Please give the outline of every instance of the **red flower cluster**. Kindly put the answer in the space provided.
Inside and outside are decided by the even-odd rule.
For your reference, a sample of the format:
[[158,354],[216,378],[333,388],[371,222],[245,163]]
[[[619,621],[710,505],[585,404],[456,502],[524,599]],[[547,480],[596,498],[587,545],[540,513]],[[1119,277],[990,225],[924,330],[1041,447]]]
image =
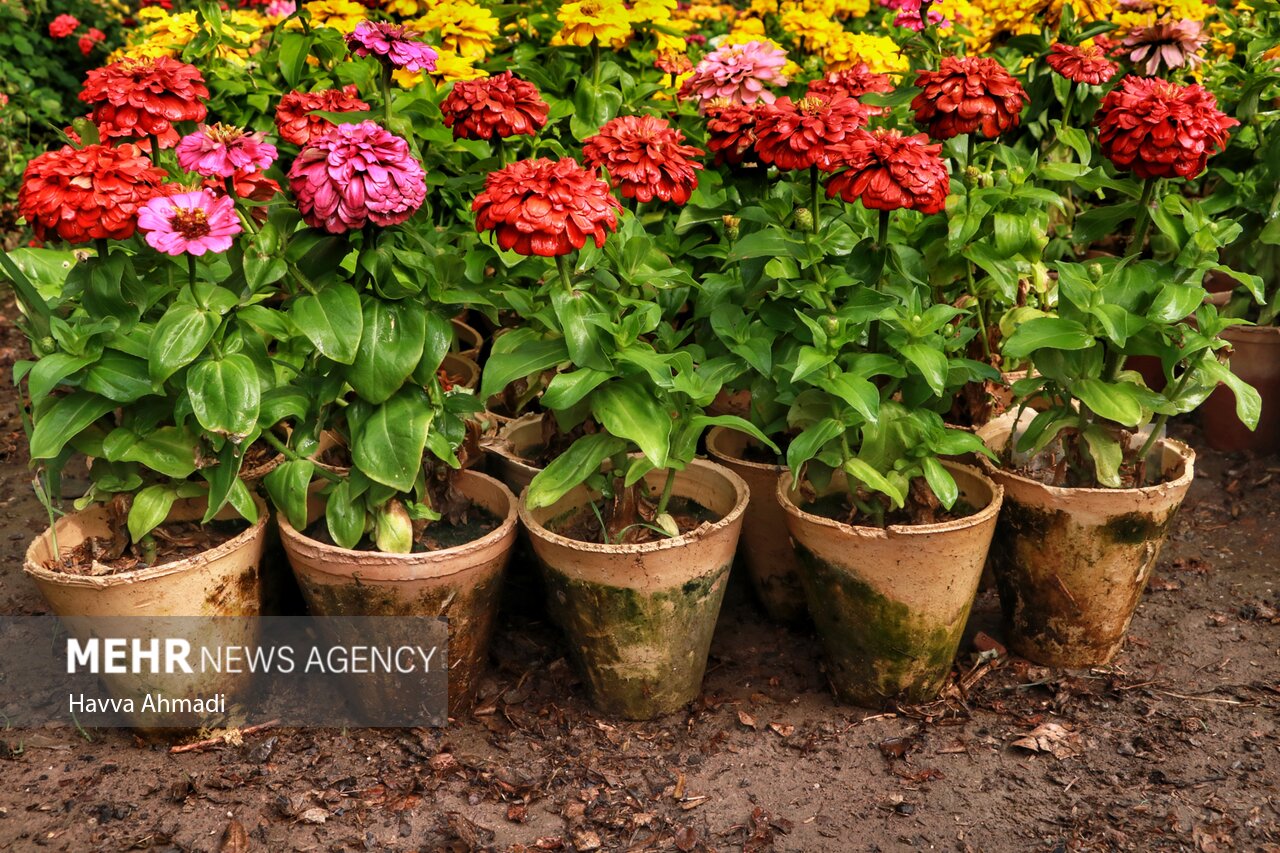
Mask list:
[[1215,97],[1198,84],[1184,86],[1160,79],[1128,76],[1107,95],[1098,110],[1099,139],[1103,154],[1119,169],[1132,170],[1137,178],[1191,178],[1204,171],[1208,157],[1223,149],[1227,143],[1229,128],[1238,125],[1237,121],[1218,110]]
[[707,146],[715,155],[715,165],[727,164],[734,166],[742,164],[747,155],[754,150],[756,140],[755,126],[760,110],[761,103],[740,104],[724,99],[714,99],[704,103],[703,107],[707,122]]
[[209,92],[197,67],[164,56],[153,59],[125,59],[88,72],[80,100],[93,106],[91,117],[104,138],[144,139],[155,136],[162,148],[171,148],[179,141],[180,135],[173,125],[180,121],[202,121],[208,113],[202,99],[209,98]]
[[338,112],[358,112],[370,110],[370,105],[358,97],[356,85],[348,85],[340,89],[332,89],[309,92],[293,91],[283,96],[276,109],[275,124],[281,139],[299,146],[306,146],[313,138],[324,134],[336,126],[324,117],[309,115],[313,111]]
[[926,127],[933,138],[943,140],[963,134],[978,133],[990,140],[1019,124],[1021,112],[1029,100],[1022,86],[994,59],[983,57],[948,57],[942,58],[939,71],[921,71],[914,84],[922,90],[911,102],[916,122]]
[[87,33],[78,39],[78,47],[83,55],[88,56],[92,51],[95,46],[105,40],[105,34],[100,30],[96,28],[90,28]]
[[756,151],[762,162],[775,164],[781,169],[806,169],[815,165],[828,172],[840,165],[837,150],[850,134],[866,125],[871,111],[855,99],[838,94],[833,97],[807,96],[795,102],[785,96],[761,108],[755,125]]
[[859,200],[869,209],[890,211],[905,208],[928,214],[938,213],[944,209],[950,186],[948,170],[941,156],[941,144],[931,144],[924,134],[905,136],[896,130],[879,128],[872,131],[856,131],[843,149],[843,163],[847,168],[831,178],[827,185],[827,197],[834,197],[838,194],[847,202]]
[[56,39],[63,39],[69,37],[80,25],[78,19],[69,14],[60,14],[51,22],[48,29],[50,36]]
[[1096,44],[1082,47],[1060,43],[1054,43],[1046,60],[1047,64],[1060,75],[1076,83],[1095,85],[1100,85],[1110,80],[1119,69],[1118,64],[1108,59],[1104,50]]
[[839,93],[856,99],[870,93],[890,93],[896,88],[888,75],[871,71],[867,63],[860,63],[842,71],[828,73],[825,77],[812,81],[808,84],[807,95],[830,98]]
[[704,154],[699,148],[683,144],[684,135],[664,120],[653,116],[625,116],[613,119],[604,125],[598,134],[583,141],[583,152],[586,163],[593,168],[607,168],[612,185],[620,189],[623,196],[647,203],[655,198],[684,205],[697,185],[696,171],[703,167],[692,159]]
[[593,239],[597,247],[603,246],[607,232],[617,230],[617,213],[622,207],[604,182],[569,157],[556,161],[539,158],[516,162],[487,176],[484,189],[473,202],[477,231],[493,230],[500,248],[524,255],[559,256],[582,247],[588,239]]
[[137,209],[153,197],[164,194],[163,183],[168,175],[164,170],[154,167],[135,145],[118,146],[92,145],[77,149],[69,146],[39,155],[28,163],[19,192],[19,211],[28,220],[40,241],[58,237],[71,243],[82,243],[97,239],[126,239],[135,233]]
[[506,71],[491,77],[455,82],[452,90],[440,105],[445,125],[452,128],[455,139],[465,138],[483,140],[503,139],[518,135],[535,135],[547,122],[549,105],[543,101],[536,86]]

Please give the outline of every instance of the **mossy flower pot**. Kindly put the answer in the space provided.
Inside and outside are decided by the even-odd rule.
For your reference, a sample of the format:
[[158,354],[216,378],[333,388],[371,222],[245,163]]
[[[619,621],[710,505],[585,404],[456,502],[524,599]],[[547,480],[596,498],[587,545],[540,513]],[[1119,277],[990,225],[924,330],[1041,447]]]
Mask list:
[[[1194,451],[1175,440],[1158,440],[1152,454],[1165,478],[1157,485],[1127,489],[1053,487],[983,461],[988,473],[1006,492],[991,556],[1005,622],[1005,639],[1010,649],[1037,664],[1076,668],[1108,663],[1119,651],[1168,531],[1194,477]],[[1000,418],[978,432],[994,452],[1001,453],[1011,439],[1013,418]]]
[[285,550],[309,611],[317,616],[423,616],[448,618],[449,713],[456,716],[469,708],[484,671],[495,620],[503,572],[507,566],[516,537],[516,504],[514,496],[499,481],[478,472],[462,471],[455,485],[470,501],[500,519],[498,527],[479,538],[457,546],[426,552],[404,554],[346,549],[310,538],[292,527],[283,515],[277,517]]
[[[522,495],[519,516],[528,531],[546,583],[549,613],[562,630],[593,702],[603,713],[628,719],[653,719],[678,710],[699,695],[708,655],[748,501],[748,486],[735,473],[713,463],[697,460],[676,476],[673,495],[691,500],[719,518],[682,535],[649,543],[609,545],[576,540],[554,532],[559,522],[573,517],[600,496],[581,485],[551,506],[531,510]],[[654,471],[646,479],[651,491],[661,490],[666,472]]]
[[758,597],[771,619],[792,624],[808,621],[808,614],[804,591],[787,529],[785,513],[776,497],[778,479],[785,470],[785,466],[750,460],[743,458],[752,440],[743,433],[717,426],[707,434],[706,445],[709,456],[741,477],[748,485],[751,495],[745,515],[738,553]]
[[[777,483],[777,497],[784,509],[797,555],[811,615],[826,653],[829,680],[840,700],[867,707],[882,707],[895,703],[916,703],[934,700],[947,680],[976,594],[1002,502],[1002,489],[974,468],[947,462],[960,490],[960,500],[976,511],[962,518],[933,524],[892,525],[882,528],[851,525],[808,511],[792,488],[792,476],[786,472]],[[844,489],[844,476],[836,473],[823,495]]]

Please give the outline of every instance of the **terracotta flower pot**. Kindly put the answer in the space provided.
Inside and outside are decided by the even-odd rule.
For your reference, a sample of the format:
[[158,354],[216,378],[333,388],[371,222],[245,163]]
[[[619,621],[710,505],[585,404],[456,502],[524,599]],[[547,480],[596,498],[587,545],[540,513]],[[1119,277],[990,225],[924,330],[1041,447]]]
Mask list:
[[[780,477],[776,494],[785,511],[799,562],[810,611],[827,655],[829,678],[840,700],[874,708],[895,702],[919,703],[935,698],[948,677],[976,594],[1002,502],[1001,488],[972,467],[947,462],[960,490],[962,500],[978,510],[965,518],[934,524],[889,526],[885,529],[848,525],[798,507],[789,472]],[[836,474],[826,492],[844,488],[843,474]]]
[[478,388],[481,376],[481,371],[477,363],[470,358],[459,354],[449,353],[444,358],[441,365],[447,376],[454,380],[463,387],[473,390]]
[[[613,545],[583,542],[554,533],[545,525],[573,514],[599,496],[580,485],[551,506],[530,511],[522,495],[519,515],[529,534],[547,585],[549,612],[563,631],[594,704],[605,713],[629,719],[650,719],[673,712],[699,695],[709,649],[734,556],[749,495],[747,485],[735,473],[713,463],[697,460],[677,476],[673,494],[705,507],[721,518],[680,536],[649,543]],[[661,489],[666,474],[656,470],[645,478],[651,490]]]
[[1233,326],[1223,331],[1222,337],[1230,342],[1234,350],[1230,360],[1231,368],[1241,379],[1255,388],[1262,397],[1262,414],[1256,429],[1251,432],[1236,415],[1234,394],[1225,387],[1218,387],[1200,409],[1201,422],[1208,444],[1216,450],[1227,451],[1246,450],[1261,453],[1280,452],[1280,327]]
[[752,439],[742,433],[718,427],[709,432],[706,439],[707,453],[720,464],[731,470],[747,483],[751,496],[746,512],[739,548],[739,553],[757,595],[770,617],[783,623],[797,623],[809,619],[804,592],[786,524],[786,515],[776,498],[777,479],[786,470],[785,466],[745,460],[742,456]]
[[[1167,480],[1157,485],[1134,489],[1058,488],[984,463],[990,476],[1005,489],[1005,499],[991,555],[1006,625],[1006,641],[1011,649],[1039,665],[1078,667],[1108,663],[1118,652],[1177,510],[1194,477],[1194,451],[1177,441],[1158,440],[1154,453]],[[1001,452],[1011,438],[1012,419],[999,419],[980,431],[980,436],[995,452]]]
[[477,330],[461,319],[454,317],[451,321],[454,332],[453,353],[478,363],[485,337]]
[[502,520],[497,528],[478,539],[458,546],[425,553],[396,554],[346,549],[317,541],[294,529],[283,516],[277,516],[285,550],[311,614],[326,616],[435,616],[448,618],[449,707],[451,716],[468,709],[485,667],[502,578],[516,537],[516,500],[507,488],[491,477],[472,471],[462,471],[456,485],[467,498]]
[[[180,619],[166,623],[167,617],[200,617],[257,616],[262,612],[263,592],[262,566],[269,510],[257,495],[258,521],[236,536],[199,554],[154,566],[110,574],[74,575],[44,567],[55,558],[51,529],[46,529],[28,547],[23,567],[55,614],[62,618],[72,636],[86,637],[97,633],[95,620],[132,616],[128,624],[116,623],[115,633],[147,639],[147,624],[134,620],[139,617],[152,617],[155,637],[195,631],[187,637],[203,641],[208,646],[249,646],[257,643],[257,628],[248,620],[217,620],[201,626]],[[158,691],[170,698],[193,698],[221,693],[234,696],[246,688],[253,674],[209,671],[192,677],[145,674],[100,675],[101,682],[110,694],[120,698]],[[55,525],[59,553],[66,554],[91,537],[110,539],[114,536],[106,507],[96,505],[60,518]],[[200,521],[208,505],[203,498],[176,501],[168,517],[169,521]],[[218,521],[239,517],[230,506],[217,516]],[[135,718],[145,731],[156,733],[163,731],[146,725],[141,713]]]
[[500,429],[496,438],[482,442],[487,457],[487,466],[490,473],[504,483],[515,495],[520,495],[542,468],[527,461],[526,457],[542,443],[541,414],[531,414],[508,422]]

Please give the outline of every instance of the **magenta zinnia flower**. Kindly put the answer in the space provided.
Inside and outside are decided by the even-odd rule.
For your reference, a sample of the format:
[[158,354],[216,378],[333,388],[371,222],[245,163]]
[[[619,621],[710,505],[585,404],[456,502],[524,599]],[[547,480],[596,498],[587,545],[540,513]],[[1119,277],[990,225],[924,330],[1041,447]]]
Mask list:
[[229,196],[218,197],[206,190],[191,192],[153,198],[139,209],[137,225],[149,245],[161,252],[171,255],[189,254],[199,256],[209,252],[225,252],[231,247],[234,237],[242,232],[241,225],[235,211],[234,202]]
[[421,34],[403,26],[386,22],[366,21],[359,23],[353,31],[346,36],[347,47],[358,56],[365,57],[372,55],[393,68],[406,70],[411,72],[434,71],[438,54],[433,48],[418,39]]
[[786,85],[787,81],[781,70],[786,63],[786,52],[767,42],[752,41],[718,48],[703,58],[681,87],[680,97],[697,97],[700,112],[708,101],[719,98],[738,104],[751,104],[756,102],[773,103],[776,97],[767,87]]
[[336,234],[359,228],[368,222],[382,226],[394,225],[405,221],[422,205],[426,195],[425,174],[422,165],[411,155],[408,142],[371,121],[358,124],[343,124],[310,142],[300,153],[289,172],[290,182],[304,220],[311,226]]
[[266,171],[278,157],[277,147],[263,141],[264,133],[247,133],[238,127],[219,124],[203,125],[197,131],[182,138],[175,149],[179,165],[185,170],[206,177],[228,178],[240,172]]

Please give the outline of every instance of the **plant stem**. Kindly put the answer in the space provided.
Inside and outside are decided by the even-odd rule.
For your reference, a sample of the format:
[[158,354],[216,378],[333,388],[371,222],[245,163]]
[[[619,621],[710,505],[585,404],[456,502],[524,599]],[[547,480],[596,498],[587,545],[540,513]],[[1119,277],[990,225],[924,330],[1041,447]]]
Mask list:
[[392,116],[391,91],[392,70],[390,65],[384,64],[383,63],[380,80],[384,111],[384,121],[389,131]]
[[1146,179],[1139,202],[1138,217],[1129,249],[1129,257],[1136,257],[1142,253],[1152,222],[1150,207],[1156,192],[1159,179],[1154,176]]
[[[1160,414],[1153,423],[1150,433],[1139,452],[1137,463],[1140,467],[1144,465],[1147,457],[1159,434],[1165,427],[1169,418],[1169,414]],[[1180,397],[1195,368],[1188,367],[1180,378],[1178,383],[1169,399],[1174,400]]]
[[677,475],[677,471],[673,468],[667,469],[667,475],[657,508],[657,513],[660,515],[667,512],[667,508],[672,495]]
[[1074,106],[1076,91],[1076,86],[1072,85],[1068,90],[1063,106],[1063,112],[1062,125],[1064,128],[1070,126],[1070,116]]
[[593,90],[598,92],[600,80],[600,70],[601,48],[598,38],[593,38],[591,45],[592,53],[592,78]]
[[159,167],[160,165],[159,154],[160,151],[159,138],[154,134],[149,135],[150,145],[150,157],[154,166]]
[[564,285],[567,292],[571,294],[573,292],[573,288],[570,269],[570,265],[566,255],[556,255],[556,262],[561,280]]
[[[291,461],[312,461],[299,456],[296,451],[290,448],[269,430],[264,430],[261,434],[262,438],[275,449]],[[332,482],[340,482],[343,478],[337,473],[317,465],[313,468],[315,473]]]
[[973,263],[967,263],[968,291],[975,301],[975,312],[978,320],[982,349],[986,363],[990,364],[992,355],[985,315],[985,306],[984,301],[977,291],[973,273]]
[[966,160],[965,164],[966,180],[968,171],[972,167],[975,155],[976,141],[975,133],[971,132],[966,135]]
[[97,255],[100,262],[106,260],[109,254],[109,243],[107,239],[103,238],[96,238],[95,242],[97,250]]
[[194,296],[196,285],[196,259],[193,254],[187,253],[187,263],[189,283]]
[[812,202],[812,233],[817,234],[819,230],[820,224],[821,191],[820,182],[820,173],[817,165],[810,166],[810,178]]
[[877,248],[882,252],[887,253],[888,238],[890,223],[891,211],[887,210],[880,210],[879,215],[877,243]]

